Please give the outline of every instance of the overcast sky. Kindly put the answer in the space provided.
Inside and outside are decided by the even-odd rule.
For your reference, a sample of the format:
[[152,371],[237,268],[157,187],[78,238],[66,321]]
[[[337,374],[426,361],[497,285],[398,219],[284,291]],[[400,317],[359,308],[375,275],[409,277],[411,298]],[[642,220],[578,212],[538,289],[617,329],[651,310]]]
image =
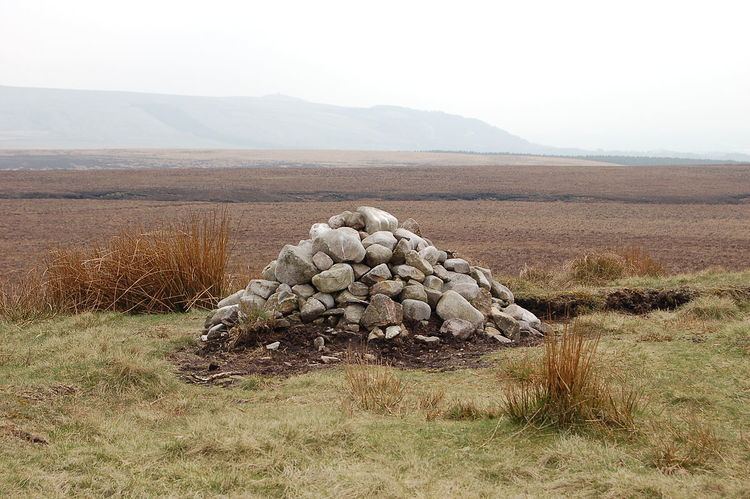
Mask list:
[[206,1],[0,0],[0,85],[117,90],[224,96],[281,93],[323,103],[357,106],[389,104],[454,113],[478,118],[535,142],[554,146],[638,150],[733,151],[750,153],[750,6],[748,1],[559,1],[376,1]]

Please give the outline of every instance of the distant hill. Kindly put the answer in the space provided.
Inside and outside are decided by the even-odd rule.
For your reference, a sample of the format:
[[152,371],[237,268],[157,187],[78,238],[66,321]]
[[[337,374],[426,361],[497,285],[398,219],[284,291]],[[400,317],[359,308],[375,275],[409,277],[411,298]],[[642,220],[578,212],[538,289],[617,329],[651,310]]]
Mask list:
[[318,104],[284,96],[248,97],[202,97],[123,92],[6,87],[0,86],[0,148],[136,148],[140,147],[181,148],[404,150],[463,150],[481,152],[542,153],[554,151],[532,143],[479,120],[444,113],[389,106],[357,108]]

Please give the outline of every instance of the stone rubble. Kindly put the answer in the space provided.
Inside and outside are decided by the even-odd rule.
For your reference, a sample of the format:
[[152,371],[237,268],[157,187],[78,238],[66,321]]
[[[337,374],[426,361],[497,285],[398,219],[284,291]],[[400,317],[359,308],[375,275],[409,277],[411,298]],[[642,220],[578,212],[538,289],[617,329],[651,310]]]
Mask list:
[[[295,245],[284,245],[276,259],[263,269],[262,278],[251,280],[247,287],[223,299],[205,321],[202,338],[205,342],[224,337],[254,309],[260,309],[289,325],[309,323],[334,330],[366,334],[369,341],[388,341],[410,334],[410,329],[431,320],[441,323],[438,336],[415,335],[414,340],[439,347],[441,336],[468,340],[476,334],[486,335],[504,343],[515,343],[526,337],[542,337],[548,329],[534,314],[514,303],[513,292],[494,279],[489,269],[473,266],[467,261],[437,247],[423,235],[416,220],[408,219],[400,225],[396,217],[378,208],[363,206],[331,217],[327,223],[316,223],[309,229],[309,237]],[[313,347],[320,351],[325,349],[323,337],[318,337]],[[324,362],[335,362],[340,359],[322,358]]]

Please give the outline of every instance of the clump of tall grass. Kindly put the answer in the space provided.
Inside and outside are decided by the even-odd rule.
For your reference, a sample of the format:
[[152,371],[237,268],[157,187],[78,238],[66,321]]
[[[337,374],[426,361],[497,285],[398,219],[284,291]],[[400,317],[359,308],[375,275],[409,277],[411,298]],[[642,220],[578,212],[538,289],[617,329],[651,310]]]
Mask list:
[[230,220],[226,209],[219,212],[194,213],[179,221],[166,223],[156,230],[146,230],[140,226],[127,228],[104,244],[96,244],[89,248],[54,249],[49,252],[42,268],[0,292],[0,317],[10,320],[42,318],[59,312],[70,313],[101,310],[138,313],[181,312],[196,307],[212,308],[226,290]]
[[626,277],[634,277],[645,276],[654,277],[663,276],[666,272],[664,267],[644,250],[638,247],[630,247],[619,251],[599,251],[587,253],[570,261],[566,266],[571,280],[581,284],[600,284]]
[[52,317],[60,311],[60,304],[54,301],[48,294],[41,271],[33,270],[20,277],[0,283],[0,320],[16,323],[27,323]]
[[712,296],[702,296],[693,300],[681,307],[679,312],[682,317],[700,320],[719,320],[736,318],[740,314],[740,309],[733,299],[728,297]]
[[368,363],[358,356],[349,355],[344,366],[346,394],[348,398],[345,402],[352,403],[360,409],[383,414],[397,414],[401,412],[406,392],[406,386],[394,372],[390,366],[378,362],[374,363]]
[[625,383],[613,383],[595,362],[600,335],[588,336],[577,330],[574,325],[566,328],[561,335],[548,335],[545,340],[545,350],[541,365],[528,368],[539,373],[506,384],[504,412],[507,416],[520,423],[543,427],[571,428],[594,424],[610,428],[634,429],[634,417],[641,407],[643,398],[639,391],[628,387]]

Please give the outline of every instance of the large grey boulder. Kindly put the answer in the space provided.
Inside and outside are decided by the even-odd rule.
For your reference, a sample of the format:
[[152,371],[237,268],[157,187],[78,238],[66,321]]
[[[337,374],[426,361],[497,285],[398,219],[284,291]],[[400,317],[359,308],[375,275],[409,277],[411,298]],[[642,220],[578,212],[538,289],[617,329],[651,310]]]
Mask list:
[[365,261],[371,268],[381,264],[389,262],[392,256],[392,250],[379,244],[372,244],[367,247]]
[[314,275],[318,274],[318,270],[312,260],[313,251],[310,245],[306,244],[299,245],[285,245],[282,249],[276,261],[275,272],[275,279],[290,286],[309,283]]
[[312,297],[316,292],[315,288],[309,284],[299,284],[301,285],[296,285],[292,287],[292,292],[296,295],[304,299]]
[[280,283],[276,281],[255,279],[251,280],[246,289],[250,293],[258,295],[265,299],[272,295],[277,289],[279,287]]
[[357,231],[348,227],[337,228],[320,233],[313,241],[313,252],[321,251],[331,257],[332,260],[337,263],[346,262],[361,262],[365,256],[365,249],[361,241]]
[[378,232],[372,233],[362,240],[362,245],[366,248],[374,244],[377,244],[387,248],[392,251],[395,247],[397,243],[396,237],[394,236],[392,232],[386,231],[376,231]]
[[429,320],[431,313],[431,309],[429,305],[423,301],[411,299],[406,299],[402,301],[403,313],[404,319],[416,322],[424,320]]
[[436,311],[439,317],[444,320],[455,319],[463,319],[473,323],[477,329],[483,325],[485,318],[483,314],[471,305],[471,303],[455,291],[450,290],[444,292],[436,307]]
[[470,265],[466,260],[459,258],[452,258],[446,260],[443,264],[446,270],[452,271],[463,274],[469,274],[470,270]]
[[218,308],[209,315],[204,323],[204,329],[208,330],[212,327],[218,324],[223,324],[230,327],[238,323],[244,315],[241,311],[238,305],[231,305],[219,308]]
[[394,301],[385,295],[379,294],[372,297],[368,306],[362,316],[360,322],[362,326],[369,330],[376,326],[387,326],[400,324],[403,320],[403,310],[402,305]]
[[327,293],[332,293],[346,289],[351,284],[354,282],[354,274],[351,266],[343,263],[337,263],[328,270],[322,272],[316,275],[312,278],[312,283],[320,292]]
[[356,211],[362,215],[364,219],[364,230],[370,234],[380,231],[388,231],[393,232],[398,229],[398,221],[396,217],[385,211],[377,208],[365,206],[360,206]]
[[443,281],[439,278],[433,275],[427,276],[423,282],[423,284],[426,288],[430,288],[438,291],[442,291],[444,285]]

